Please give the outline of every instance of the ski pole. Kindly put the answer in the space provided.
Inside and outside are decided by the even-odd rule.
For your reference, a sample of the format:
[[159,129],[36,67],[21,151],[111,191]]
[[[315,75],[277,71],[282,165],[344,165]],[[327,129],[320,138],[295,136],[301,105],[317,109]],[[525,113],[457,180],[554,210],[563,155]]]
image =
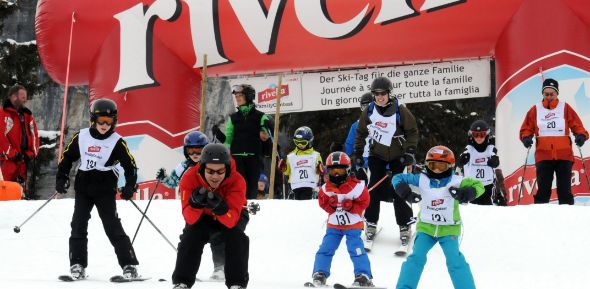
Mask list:
[[176,252],[177,250],[177,249],[169,240],[158,228],[150,219],[138,206],[133,200],[129,200],[135,207],[145,218],[154,228],[165,240]]
[[590,190],[590,182],[589,178],[584,159],[580,146],[578,146],[578,148],[582,163],[584,169],[584,173],[586,178],[587,184]]
[[19,233],[22,226],[26,223],[35,215],[45,206],[58,194],[57,190],[47,201],[32,214],[19,226],[15,226],[14,229],[13,229],[15,233]]
[[524,166],[522,177],[519,189],[519,192],[517,200],[517,206],[518,204],[519,206],[522,193],[523,185],[525,177],[525,173],[526,173],[528,159],[531,147],[529,146],[527,150]]
[[371,191],[381,184],[386,179],[392,175],[391,171],[387,171],[386,175],[384,176],[376,183],[370,188],[368,189],[369,193]]
[[131,243],[133,246],[134,240],[135,240],[141,225],[145,217],[145,215],[147,212],[158,187],[160,183],[160,179],[158,179],[156,183],[155,187],[152,192],[149,200],[145,210],[145,214],[141,218],[136,230]]

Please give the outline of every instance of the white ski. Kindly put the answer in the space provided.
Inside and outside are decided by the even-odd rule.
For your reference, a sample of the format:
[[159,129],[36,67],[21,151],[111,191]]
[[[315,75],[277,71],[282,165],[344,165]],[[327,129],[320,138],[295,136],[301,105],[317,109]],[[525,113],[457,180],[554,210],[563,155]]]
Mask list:
[[378,234],[381,232],[382,228],[382,227],[378,226],[377,230],[373,239],[374,240],[367,240],[366,236],[367,235],[363,233],[361,237],[361,238],[363,241],[364,247],[366,251],[366,252],[370,252],[372,249],[373,243]]

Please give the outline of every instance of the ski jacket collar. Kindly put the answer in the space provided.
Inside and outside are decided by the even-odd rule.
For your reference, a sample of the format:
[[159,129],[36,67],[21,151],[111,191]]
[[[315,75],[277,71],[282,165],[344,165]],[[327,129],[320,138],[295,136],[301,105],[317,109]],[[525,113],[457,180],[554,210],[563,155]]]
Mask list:
[[22,107],[19,112],[11,102],[8,98],[4,100],[3,104],[3,108],[5,111],[17,113],[22,113],[32,115],[32,112],[26,107]]

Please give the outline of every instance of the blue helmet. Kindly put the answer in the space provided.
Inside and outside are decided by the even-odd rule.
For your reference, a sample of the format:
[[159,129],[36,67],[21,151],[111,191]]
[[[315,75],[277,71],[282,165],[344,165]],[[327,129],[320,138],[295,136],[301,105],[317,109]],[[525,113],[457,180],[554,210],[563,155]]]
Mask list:
[[306,148],[309,148],[313,146],[313,142],[314,138],[312,130],[308,127],[306,126],[302,126],[297,129],[294,133],[293,140],[296,145],[300,143],[302,143],[306,144]]
[[189,156],[186,149],[190,147],[191,148],[202,148],[208,144],[209,142],[208,137],[204,134],[198,131],[194,131],[187,134],[184,139],[184,144],[183,151],[186,158],[189,158]]

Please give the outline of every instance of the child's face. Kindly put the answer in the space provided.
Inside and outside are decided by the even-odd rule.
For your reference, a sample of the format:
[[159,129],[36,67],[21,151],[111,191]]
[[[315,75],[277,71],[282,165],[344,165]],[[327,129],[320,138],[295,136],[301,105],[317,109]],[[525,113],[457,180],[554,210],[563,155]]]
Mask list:
[[477,144],[482,144],[485,140],[485,136],[481,137],[482,136],[475,137],[474,135],[474,139]]

